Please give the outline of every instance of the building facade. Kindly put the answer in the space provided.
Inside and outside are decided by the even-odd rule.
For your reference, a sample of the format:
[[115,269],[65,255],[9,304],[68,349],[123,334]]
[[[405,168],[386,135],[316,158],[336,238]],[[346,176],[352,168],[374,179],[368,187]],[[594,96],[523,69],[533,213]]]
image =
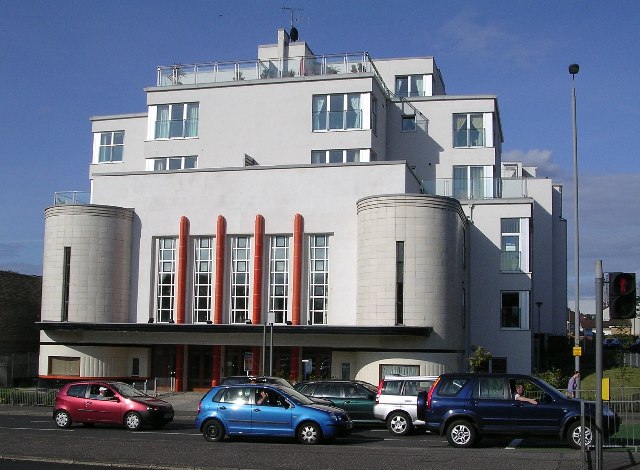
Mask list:
[[502,130],[496,96],[448,96],[439,70],[432,57],[373,60],[366,54],[315,55],[305,42],[292,42],[285,30],[278,30],[278,44],[258,46],[258,60],[158,67],[156,85],[146,89],[148,107],[145,113],[92,117],[93,155],[90,170],[91,192],[86,204],[57,204],[45,210],[45,242],[39,374],[42,379],[89,377],[168,381],[179,390],[206,388],[228,374],[272,374],[294,379],[316,376],[366,380],[375,383],[386,374],[432,374],[467,369],[467,357],[477,345],[493,352],[493,369],[528,372],[535,366],[536,348],[544,334],[564,334],[566,316],[566,224],[562,216],[562,187],[535,175],[535,168],[501,160]]

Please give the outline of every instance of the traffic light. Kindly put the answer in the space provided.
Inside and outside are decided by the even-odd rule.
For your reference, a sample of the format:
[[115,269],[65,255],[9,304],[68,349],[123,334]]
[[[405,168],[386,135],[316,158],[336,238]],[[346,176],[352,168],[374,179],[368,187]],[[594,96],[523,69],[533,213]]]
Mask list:
[[631,319],[636,317],[636,277],[635,273],[613,272],[609,274],[609,311],[611,319]]

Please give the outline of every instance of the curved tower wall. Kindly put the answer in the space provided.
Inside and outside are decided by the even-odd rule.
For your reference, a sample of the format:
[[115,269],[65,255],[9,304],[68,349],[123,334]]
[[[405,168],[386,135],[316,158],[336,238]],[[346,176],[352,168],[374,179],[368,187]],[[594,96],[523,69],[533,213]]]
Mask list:
[[358,224],[358,284],[357,321],[358,325],[388,326],[397,324],[396,309],[397,262],[396,251],[397,242],[404,242],[403,291],[402,325],[410,326],[431,326],[433,330],[428,340],[428,347],[459,349],[464,348],[465,304],[464,297],[466,292],[465,239],[467,220],[458,201],[451,198],[426,195],[387,195],[363,198],[357,202]]
[[[42,301],[41,321],[64,321],[65,272],[69,274],[67,320],[73,322],[112,323],[129,323],[130,280],[132,229],[134,210],[118,207],[91,205],[58,205],[45,209],[45,220]],[[70,266],[65,268],[65,248],[68,248]]]

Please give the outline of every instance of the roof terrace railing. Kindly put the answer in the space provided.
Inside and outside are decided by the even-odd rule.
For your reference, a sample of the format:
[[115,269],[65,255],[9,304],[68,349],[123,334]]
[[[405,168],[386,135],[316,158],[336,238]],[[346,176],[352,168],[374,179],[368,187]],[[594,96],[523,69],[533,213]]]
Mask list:
[[504,198],[517,198],[528,197],[528,192],[527,178],[477,178],[465,179],[437,178],[434,180],[421,180],[422,193],[435,195],[453,197],[457,199],[470,200]]
[[342,74],[373,72],[372,62],[367,52],[356,53],[334,54],[311,57],[302,56],[261,60],[216,62],[196,64],[177,64],[157,67],[157,86],[169,86],[229,82],[247,80],[257,80],[278,78]]
[[77,205],[75,204],[83,205],[90,204],[91,193],[87,191],[66,191],[62,192],[54,192],[54,205]]

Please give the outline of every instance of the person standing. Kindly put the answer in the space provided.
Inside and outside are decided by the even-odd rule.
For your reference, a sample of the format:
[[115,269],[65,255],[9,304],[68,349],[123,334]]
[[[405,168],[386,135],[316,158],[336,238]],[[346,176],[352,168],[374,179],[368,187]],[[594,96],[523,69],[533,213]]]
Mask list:
[[569,380],[567,389],[568,391],[568,396],[572,398],[576,398],[579,384],[580,372],[576,370]]

